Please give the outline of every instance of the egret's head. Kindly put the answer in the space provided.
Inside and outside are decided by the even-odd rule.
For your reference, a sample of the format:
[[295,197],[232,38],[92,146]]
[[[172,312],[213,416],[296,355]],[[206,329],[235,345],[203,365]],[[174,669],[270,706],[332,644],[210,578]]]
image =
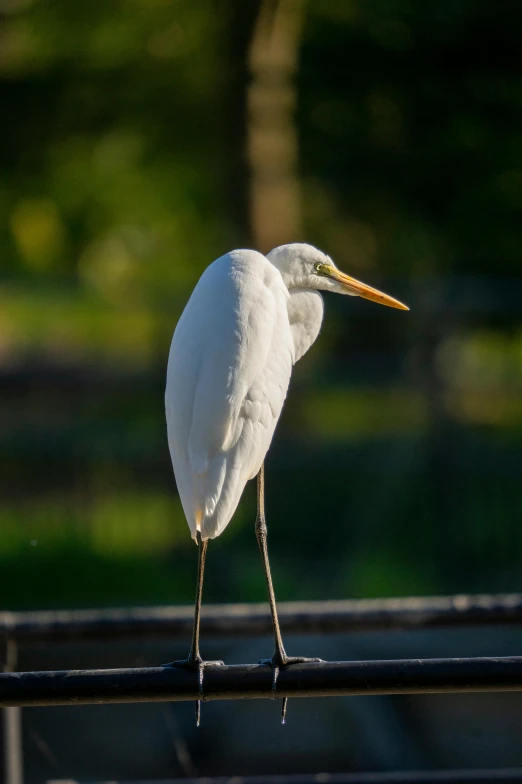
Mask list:
[[357,296],[391,307],[403,310],[410,310],[407,306],[395,299],[341,272],[327,255],[310,245],[302,243],[293,243],[277,247],[267,254],[267,258],[275,265],[280,272],[288,289],[301,288],[315,290],[323,290],[346,295]]

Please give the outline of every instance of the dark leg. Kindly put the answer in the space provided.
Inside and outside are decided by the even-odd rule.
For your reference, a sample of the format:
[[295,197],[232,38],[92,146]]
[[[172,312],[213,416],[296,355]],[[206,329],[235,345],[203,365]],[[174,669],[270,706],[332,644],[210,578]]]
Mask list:
[[198,555],[198,564],[197,587],[195,603],[195,607],[193,631],[191,646],[189,654],[189,660],[199,664],[202,661],[199,647],[200,623],[204,573],[208,544],[208,540],[202,541],[200,532],[197,533]]
[[[272,660],[265,660],[272,666],[273,674],[272,687],[274,698],[280,669],[294,664],[313,661],[317,662],[322,660],[316,658],[296,657],[288,657],[284,648],[278,617],[276,602],[269,561],[267,543],[267,528],[265,515],[264,492],[264,463],[257,477],[257,514],[255,526],[256,536],[261,553],[269,597],[275,641],[275,652]],[[285,723],[287,704],[287,698],[283,698],[282,713],[282,723]]]
[[200,698],[196,704],[196,722],[198,727],[200,725],[201,713],[201,701],[204,700],[203,683],[205,666],[214,665],[223,665],[223,661],[205,661],[201,658],[199,647],[200,625],[201,610],[203,583],[205,563],[208,544],[208,540],[202,541],[200,532],[197,533],[198,555],[198,571],[193,630],[192,641],[188,659],[171,662],[168,666],[174,666],[196,671],[197,672]]

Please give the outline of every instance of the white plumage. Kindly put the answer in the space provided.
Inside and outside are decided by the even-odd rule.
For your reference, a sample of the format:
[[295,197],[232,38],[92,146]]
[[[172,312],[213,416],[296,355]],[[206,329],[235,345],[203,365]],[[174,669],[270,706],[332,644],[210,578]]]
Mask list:
[[310,245],[294,244],[278,247],[266,257],[253,250],[235,250],[219,258],[208,267],[198,282],[174,332],[167,371],[166,406],[169,446],[181,501],[193,538],[199,529],[203,541],[219,536],[233,516],[246,483],[259,472],[272,439],[287,393],[293,364],[307,351],[318,335],[323,315],[323,301],[318,289],[362,296],[399,307],[399,303],[339,272],[328,257]]
[[287,392],[294,356],[294,350],[287,314],[288,292],[278,271],[264,256],[253,251],[234,251],[216,260],[204,273],[195,289],[175,330],[168,365],[166,403],[169,443],[178,489],[193,538],[199,527],[203,539],[218,536],[233,516],[246,482],[258,473],[270,444]]

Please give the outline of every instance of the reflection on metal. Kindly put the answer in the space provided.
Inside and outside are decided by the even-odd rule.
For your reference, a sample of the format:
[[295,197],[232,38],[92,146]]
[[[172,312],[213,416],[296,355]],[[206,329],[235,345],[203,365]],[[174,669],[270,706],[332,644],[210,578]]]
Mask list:
[[[419,659],[343,662],[319,662],[296,664],[281,670],[277,684],[277,697],[322,697],[364,695],[522,691],[522,657],[478,657],[457,659]],[[0,675],[0,707],[15,706],[73,705],[140,702],[193,701],[199,698],[198,674],[174,667],[163,666],[151,668],[6,673]],[[227,666],[212,665],[205,668],[205,700],[273,699],[271,667],[261,664]]]
[[[282,630],[287,633],[305,634],[429,628],[442,627],[522,623],[522,594],[502,595],[459,595],[451,597],[424,597],[316,602],[284,602],[279,604],[279,614]],[[0,612],[0,634],[7,638],[21,643],[43,641],[47,642],[86,639],[137,638],[144,635],[188,639],[192,631],[193,610],[192,606],[66,611],[50,611],[19,613]],[[206,636],[223,637],[272,634],[271,618],[268,604],[246,604],[212,605],[202,608],[202,630]]]
[[299,184],[297,171],[298,139],[294,116],[296,101],[296,89],[294,78],[297,69],[302,27],[304,18],[305,0],[262,0],[249,53],[249,63],[252,79],[248,92],[248,156],[251,172],[251,226],[255,248],[265,252],[280,244],[302,239]]

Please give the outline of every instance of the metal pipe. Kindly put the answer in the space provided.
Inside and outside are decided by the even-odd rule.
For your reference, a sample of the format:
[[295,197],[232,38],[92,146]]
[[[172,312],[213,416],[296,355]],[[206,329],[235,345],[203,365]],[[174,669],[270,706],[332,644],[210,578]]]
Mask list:
[[[484,658],[426,659],[311,663],[297,664],[281,670],[277,685],[277,697],[316,697],[381,694],[413,694],[455,692],[522,691],[522,657]],[[198,699],[198,675],[177,667],[163,666],[152,668],[5,673],[0,675],[0,706],[70,705],[162,701],[190,701]],[[205,669],[204,693],[207,700],[272,698],[272,672],[269,666],[257,664],[226,666],[210,666]]]
[[[1,780],[2,784],[23,784],[24,779],[23,766],[22,714],[21,707],[7,707],[2,712],[1,722],[2,728],[1,739],[3,754],[2,776]],[[3,654],[3,673],[13,673],[17,667],[18,649],[16,641],[6,639]]]
[[[280,621],[283,632],[301,634],[383,630],[522,623],[522,594],[488,595],[312,602],[288,602],[278,604]],[[193,607],[173,606],[148,608],[11,613],[7,612],[0,613],[0,635],[20,642],[55,641],[151,636],[165,636],[170,638],[189,639],[192,630]],[[208,637],[269,635],[272,629],[269,605],[263,604],[206,605],[203,609],[201,630]]]
[[9,707],[4,709],[3,745],[4,755],[4,774],[6,784],[23,784],[24,779],[23,768],[22,725],[22,711],[20,707]]
[[[161,780],[161,784],[522,784],[522,768],[508,768],[506,769],[448,770],[431,771],[367,772],[271,775],[192,778]],[[127,784],[153,784],[149,779],[147,782],[127,782]],[[119,784],[112,780],[108,784]],[[48,784],[61,784],[57,781]]]

